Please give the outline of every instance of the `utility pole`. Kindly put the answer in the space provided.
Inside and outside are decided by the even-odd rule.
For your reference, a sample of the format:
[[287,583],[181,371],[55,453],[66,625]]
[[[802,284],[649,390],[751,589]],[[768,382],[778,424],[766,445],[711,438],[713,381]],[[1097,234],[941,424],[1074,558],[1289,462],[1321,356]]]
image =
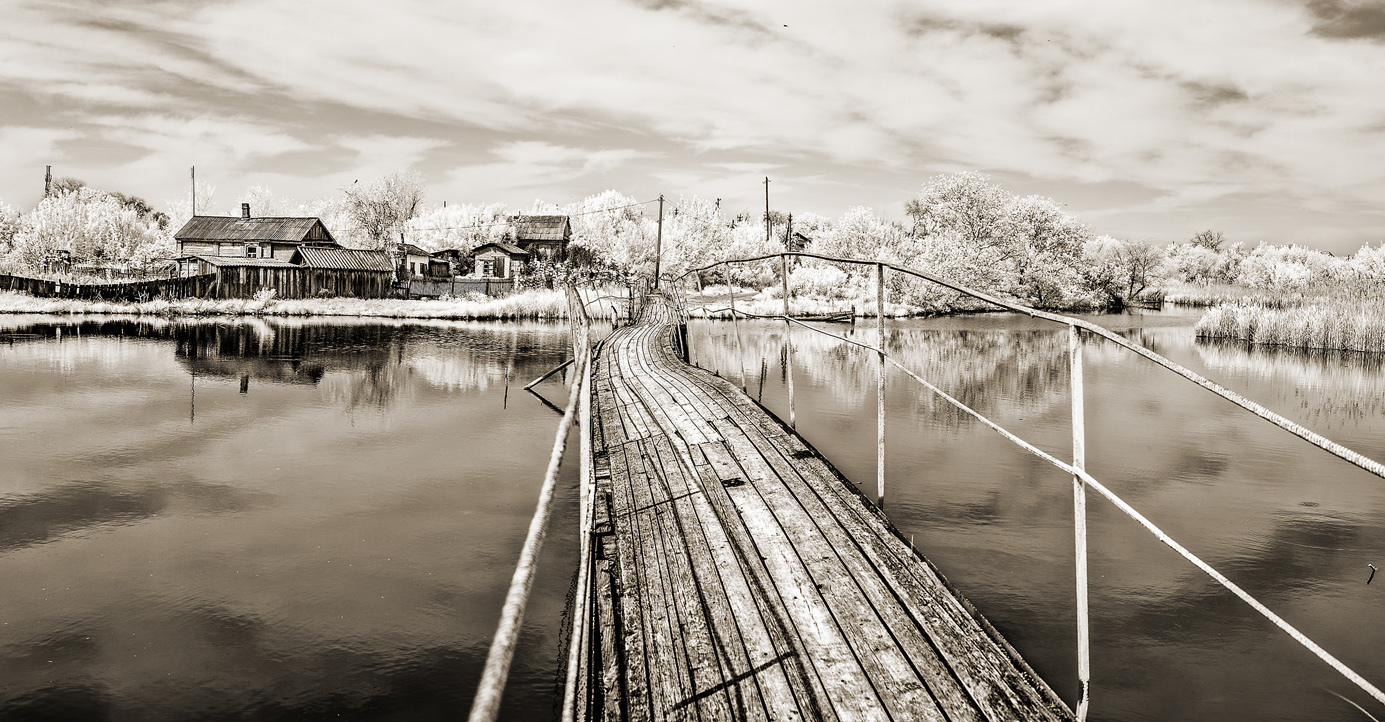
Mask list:
[[765,211],[766,237],[767,245],[771,240],[771,225],[769,199],[769,187],[770,179],[766,176],[764,181],[765,189]]
[[664,197],[661,193],[658,199],[659,203],[659,211],[657,232],[656,239],[656,257],[654,277],[654,287],[657,291],[659,287],[659,279],[661,260],[661,245]]
[[195,166],[192,166],[190,174],[191,176],[191,216],[196,216],[197,214],[195,173]]
[[787,219],[787,223],[785,239],[785,251],[793,251],[792,236],[792,213],[789,213]]
[[44,197],[46,198],[51,195],[51,188],[52,180],[51,165],[46,165],[45,184],[45,190]]

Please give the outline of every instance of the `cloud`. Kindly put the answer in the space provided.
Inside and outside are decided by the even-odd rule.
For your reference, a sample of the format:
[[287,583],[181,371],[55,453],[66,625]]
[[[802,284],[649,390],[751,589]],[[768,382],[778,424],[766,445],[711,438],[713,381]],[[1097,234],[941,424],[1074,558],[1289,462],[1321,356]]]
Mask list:
[[[1385,225],[1385,216],[1361,205],[1385,195],[1385,102],[1375,70],[1385,62],[1385,17],[1377,5],[1347,0],[1311,0],[1301,5],[1263,0],[1132,0],[1126,3],[981,0],[911,4],[870,0],[845,5],[817,0],[784,5],[676,0],[440,4],[416,0],[388,4],[318,0],[85,6],[79,11],[31,1],[15,3],[0,34],[0,97],[29,98],[45,106],[54,128],[148,152],[144,172],[193,154],[217,160],[228,174],[274,173],[309,180],[410,164],[466,193],[557,184],[578,193],[577,180],[625,186],[682,180],[711,190],[710,163],[768,164],[805,178],[819,175],[856,184],[869,199],[803,187],[785,199],[833,214],[854,203],[897,203],[934,172],[976,168],[1021,181],[1028,193],[1088,184],[1134,184],[1160,195],[1164,218],[1150,223],[1160,234],[1190,223],[1219,199],[1236,199],[1252,215],[1254,198],[1349,210],[1364,234]],[[724,189],[736,205],[752,201],[754,187]],[[297,172],[281,160],[317,153]],[[13,182],[0,169],[0,191]]]

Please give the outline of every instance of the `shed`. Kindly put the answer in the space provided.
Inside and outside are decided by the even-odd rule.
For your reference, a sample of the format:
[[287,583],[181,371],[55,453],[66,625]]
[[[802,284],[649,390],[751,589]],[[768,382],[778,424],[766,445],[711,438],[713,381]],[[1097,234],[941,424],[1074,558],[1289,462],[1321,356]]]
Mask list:
[[[430,268],[435,270],[438,265],[445,266],[446,270],[445,276],[453,276],[464,275],[472,266],[469,252],[459,249],[445,249],[433,253],[431,257]],[[437,275],[436,270],[433,275]]]
[[529,251],[512,244],[491,242],[474,249],[473,254],[475,266],[474,275],[489,278],[513,278],[531,257]]
[[374,271],[392,274],[395,269],[389,254],[383,251],[360,250],[341,247],[318,247],[304,246],[290,259],[293,263],[311,268],[326,269]]
[[389,252],[351,249],[336,246],[330,247],[303,246],[291,259],[301,267],[306,291],[311,295],[325,295],[382,298],[392,295],[396,269]]
[[515,228],[515,245],[531,254],[531,258],[549,261],[559,261],[566,260],[572,231],[569,215],[533,215],[531,216],[515,216],[513,220]]
[[241,217],[221,216],[193,216],[175,235],[178,256],[268,258],[289,261],[298,248],[304,246],[337,246],[335,239],[318,217],[250,217],[249,204],[243,204]]
[[802,252],[812,243],[812,239],[800,232],[795,231],[790,238],[787,250],[794,252]]

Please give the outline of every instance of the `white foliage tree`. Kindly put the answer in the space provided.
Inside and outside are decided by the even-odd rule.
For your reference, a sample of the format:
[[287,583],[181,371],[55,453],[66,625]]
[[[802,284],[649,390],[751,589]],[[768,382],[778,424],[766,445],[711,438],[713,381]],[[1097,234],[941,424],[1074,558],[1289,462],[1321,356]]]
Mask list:
[[345,212],[351,223],[351,240],[365,247],[379,250],[391,247],[398,239],[407,222],[416,215],[425,194],[425,184],[421,175],[414,171],[399,171],[363,184],[355,183],[344,188]]

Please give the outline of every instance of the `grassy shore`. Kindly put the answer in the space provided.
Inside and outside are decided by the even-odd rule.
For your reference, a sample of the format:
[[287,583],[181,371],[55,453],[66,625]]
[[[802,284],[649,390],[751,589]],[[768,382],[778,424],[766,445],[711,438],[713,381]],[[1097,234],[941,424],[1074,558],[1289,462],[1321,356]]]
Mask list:
[[[106,314],[172,316],[237,316],[244,315],[305,317],[316,316],[449,319],[466,320],[516,320],[523,319],[556,320],[568,317],[564,293],[559,290],[530,290],[500,298],[463,298],[444,300],[330,298],[316,299],[277,299],[271,298],[219,300],[185,299],[172,301],[154,300],[142,303],[102,302],[55,298],[39,298],[20,293],[0,292],[0,313],[50,314],[57,315],[82,314]],[[595,304],[591,309],[594,315],[600,315]]]
[[1198,338],[1232,340],[1253,344],[1313,350],[1355,351],[1380,354],[1385,352],[1385,306],[1380,303],[1346,303],[1310,302],[1297,307],[1279,308],[1245,302],[1217,306],[1208,311],[1195,327]]

